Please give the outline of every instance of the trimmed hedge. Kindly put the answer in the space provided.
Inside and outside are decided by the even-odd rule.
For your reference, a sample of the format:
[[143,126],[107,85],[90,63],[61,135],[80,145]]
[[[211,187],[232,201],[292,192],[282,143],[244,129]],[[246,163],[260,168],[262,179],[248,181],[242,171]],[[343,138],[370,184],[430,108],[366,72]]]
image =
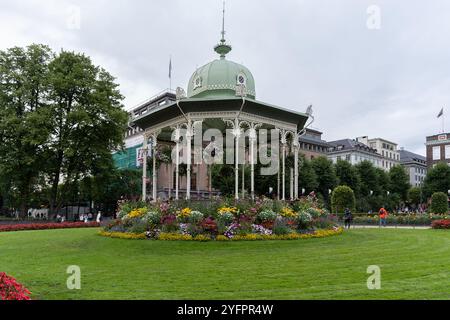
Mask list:
[[2,225],[0,225],[0,232],[26,231],[33,230],[61,229],[80,228],[90,228],[99,227],[100,225],[99,223],[95,222],[86,223],[82,222],[65,222],[63,223],[50,223],[28,224]]
[[450,219],[445,219],[443,220],[439,220],[433,221],[432,226],[433,229],[450,229]]

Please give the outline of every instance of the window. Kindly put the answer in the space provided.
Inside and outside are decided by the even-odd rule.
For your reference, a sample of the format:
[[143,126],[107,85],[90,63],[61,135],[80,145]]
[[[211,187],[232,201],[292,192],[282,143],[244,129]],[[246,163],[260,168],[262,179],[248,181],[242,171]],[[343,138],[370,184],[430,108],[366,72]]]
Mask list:
[[440,146],[436,146],[432,148],[432,156],[433,160],[439,160],[441,159],[440,150]]
[[445,145],[445,159],[450,159],[450,145]]

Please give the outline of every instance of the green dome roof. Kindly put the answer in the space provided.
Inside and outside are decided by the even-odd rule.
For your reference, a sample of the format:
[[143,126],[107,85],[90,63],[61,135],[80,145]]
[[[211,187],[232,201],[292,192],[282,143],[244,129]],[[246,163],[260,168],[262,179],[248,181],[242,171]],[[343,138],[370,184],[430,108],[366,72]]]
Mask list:
[[255,84],[253,76],[249,69],[244,66],[228,60],[223,57],[221,57],[197,69],[191,77],[189,81],[187,94],[189,98],[213,98],[236,97],[236,86],[240,85],[244,85],[247,96],[255,99]]
[[219,43],[214,47],[214,51],[219,54],[220,58],[213,61],[197,69],[190,79],[188,85],[188,90],[187,94],[188,98],[219,98],[236,97],[237,86],[243,86],[245,95],[255,99],[255,84],[253,76],[249,70],[244,66],[225,59],[226,56],[232,49],[231,45],[227,44],[225,37],[225,4],[224,2],[222,28],[222,37]]

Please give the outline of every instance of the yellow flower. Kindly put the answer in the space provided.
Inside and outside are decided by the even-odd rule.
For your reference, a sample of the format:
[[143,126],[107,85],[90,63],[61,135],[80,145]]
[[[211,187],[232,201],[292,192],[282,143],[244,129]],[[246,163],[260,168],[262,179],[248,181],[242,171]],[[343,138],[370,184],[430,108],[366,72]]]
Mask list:
[[235,207],[222,207],[218,209],[218,214],[221,215],[228,213],[236,214],[238,211],[239,210]]
[[186,208],[182,209],[179,213],[178,211],[177,217],[180,218],[186,218],[190,217],[190,216],[192,212],[193,211],[189,208]]
[[138,209],[132,210],[126,217],[130,219],[140,217],[147,213],[147,208],[140,208]]
[[111,232],[101,231],[100,230],[99,235],[106,237],[122,239],[133,240],[142,240],[146,239],[146,237],[145,233],[139,233],[137,234],[133,233],[115,232]]
[[296,213],[291,209],[287,207],[286,207],[282,209],[280,213],[281,216],[287,218],[292,218],[296,217]]

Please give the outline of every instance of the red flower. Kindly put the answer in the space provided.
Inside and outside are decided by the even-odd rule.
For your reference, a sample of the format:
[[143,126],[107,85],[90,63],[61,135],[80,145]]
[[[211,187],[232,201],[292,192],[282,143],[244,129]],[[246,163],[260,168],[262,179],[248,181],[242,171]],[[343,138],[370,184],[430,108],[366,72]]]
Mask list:
[[13,277],[7,275],[3,271],[0,274],[0,300],[30,300],[29,295],[32,293],[22,285],[16,281]]
[[31,224],[27,224],[5,225],[0,225],[0,232],[22,231],[27,230],[39,230],[54,229],[77,228],[82,228],[99,227],[100,225],[99,223],[95,222],[86,223],[82,222],[65,222],[63,223],[51,223]]
[[436,220],[432,222],[432,228],[435,229],[450,229],[450,219],[445,219],[443,220]]

